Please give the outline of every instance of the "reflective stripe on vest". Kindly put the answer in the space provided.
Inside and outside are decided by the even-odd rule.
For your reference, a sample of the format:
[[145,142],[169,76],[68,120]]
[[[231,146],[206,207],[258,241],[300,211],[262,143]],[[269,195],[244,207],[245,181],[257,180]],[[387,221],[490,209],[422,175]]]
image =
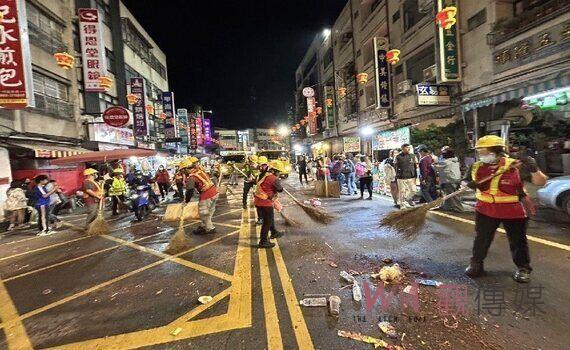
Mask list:
[[214,186],[214,184],[210,177],[201,169],[197,169],[192,171],[189,175],[198,179],[202,186],[197,186],[200,192],[204,192]]
[[265,173],[263,177],[258,181],[256,185],[256,189],[254,193],[254,196],[259,198],[263,200],[265,200],[269,199],[269,196],[266,192],[265,193],[261,187],[261,185],[270,174],[268,171],[267,173]]
[[[500,181],[504,173],[508,170],[510,165],[517,160],[506,157],[501,159],[496,173],[500,173],[501,175],[494,177],[490,182],[489,190],[483,191],[476,189],[476,199],[487,203],[515,203],[519,202],[519,196],[505,193],[499,190]],[[483,162],[474,162],[471,175],[474,182],[478,181],[477,177],[477,173]]]
[[[95,181],[89,180],[84,181],[86,182],[90,182],[94,184],[96,188],[95,192],[94,190],[93,192],[97,195],[102,195],[102,191],[103,193],[101,186]],[[87,199],[92,196],[86,192],[88,191],[83,191],[83,199]]]

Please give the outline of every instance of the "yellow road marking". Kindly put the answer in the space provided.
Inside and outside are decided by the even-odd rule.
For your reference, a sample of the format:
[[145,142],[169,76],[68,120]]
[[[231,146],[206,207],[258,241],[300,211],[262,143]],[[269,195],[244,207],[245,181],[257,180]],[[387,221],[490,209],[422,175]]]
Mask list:
[[29,312],[12,319],[3,319],[3,323],[0,324],[0,328],[8,327],[10,325],[15,322],[26,319],[78,298],[84,296],[101,289],[114,283],[120,281],[144,271],[169,261],[172,261],[178,257],[196,250],[220,240],[225,237],[222,236],[177,254],[168,257],[137,269],[112,279],[89,288],[85,290],[69,296],[62,299]]
[[[193,310],[165,326],[152,329],[138,331],[58,346],[54,349],[91,349],[96,350],[103,349],[133,349],[187,339],[194,337],[242,328],[252,327],[252,300],[251,269],[251,228],[249,224],[249,213],[244,211],[237,250],[230,298],[227,314],[204,319],[187,321],[190,318],[195,317],[197,312],[202,312],[214,303]],[[227,289],[213,298],[216,302],[224,298],[230,291]],[[181,332],[175,337],[170,334],[175,328],[182,328]],[[187,254],[184,252],[176,255]]]
[[278,243],[276,245],[272,250],[275,258],[277,268],[283,289],[287,305],[290,315],[298,347],[301,350],[310,349],[314,349],[311,337],[306,324],[301,310],[289,275],[282,255]]
[[[2,282],[6,282],[10,281],[33,274],[66,264],[87,258],[98,254],[119,248],[126,245],[122,243],[117,245],[106,248],[83,255],[47,266],[34,270],[4,279],[3,278]],[[164,233],[174,229],[168,229],[170,230],[163,231],[134,240],[133,242],[141,241]]]
[[267,348],[273,350],[278,350],[283,349],[283,343],[279,325],[279,321],[272,284],[266,250],[264,249],[258,249],[262,290],[266,332],[267,338]]
[[[4,330],[7,344],[9,350],[19,350],[34,349],[26,332],[26,329],[21,321],[17,321],[7,325]],[[17,318],[18,316],[18,312],[11,299],[8,292],[5,287],[4,283],[0,282],[0,320],[4,321]]]
[[[174,258],[172,261],[195,270],[202,272],[227,281],[231,281],[233,277],[222,272],[203,266],[184,259],[178,258]],[[171,257],[168,254],[146,247],[115,237],[106,235],[103,235],[102,237],[110,240],[124,245],[156,256],[165,259]],[[240,231],[234,231],[232,232],[218,238],[225,238]]]
[[[563,250],[570,251],[570,246],[538,237],[527,234],[527,240],[531,241],[549,246]],[[436,215],[447,218],[457,221],[470,224],[475,226],[475,221],[459,217],[445,213],[437,211],[430,211],[430,213]],[[506,231],[502,228],[498,228],[497,231],[506,234]],[[392,202],[391,200],[384,198],[380,196],[379,198],[386,201]]]

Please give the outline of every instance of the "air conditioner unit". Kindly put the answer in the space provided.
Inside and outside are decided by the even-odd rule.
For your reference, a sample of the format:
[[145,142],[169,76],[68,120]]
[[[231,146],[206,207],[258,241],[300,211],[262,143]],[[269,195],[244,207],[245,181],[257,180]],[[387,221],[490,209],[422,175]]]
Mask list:
[[437,73],[436,72],[436,66],[434,65],[431,66],[423,70],[423,73],[424,81],[428,82],[431,81],[435,81]]
[[397,93],[400,94],[404,94],[411,91],[412,87],[412,81],[410,80],[405,80],[397,84]]

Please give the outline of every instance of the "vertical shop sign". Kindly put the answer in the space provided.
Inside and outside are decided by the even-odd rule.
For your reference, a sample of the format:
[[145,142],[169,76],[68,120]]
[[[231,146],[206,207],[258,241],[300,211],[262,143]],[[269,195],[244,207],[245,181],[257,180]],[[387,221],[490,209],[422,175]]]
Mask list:
[[317,133],[317,124],[316,105],[316,101],[315,97],[307,97],[307,101],[308,121],[308,128],[307,130],[309,135],[313,135]]
[[388,39],[383,37],[374,37],[373,41],[375,54],[375,67],[376,89],[376,108],[391,108],[391,103],[390,68],[386,58],[386,54],[388,50]]
[[131,93],[137,96],[137,100],[133,106],[134,130],[135,136],[144,137],[148,135],[148,127],[146,111],[145,104],[146,101],[145,84],[144,78],[140,77],[132,77],[130,80]]
[[[448,21],[453,19],[453,23],[449,29],[444,29],[442,21],[436,22],[438,38],[439,54],[438,77],[438,82],[460,82],[462,78],[460,55],[458,25],[455,21],[460,17],[457,12],[458,4],[458,0],[437,0],[437,10],[438,16],[445,15],[449,17]],[[451,11],[452,7],[455,11]]]
[[325,86],[324,90],[325,102],[325,106],[326,128],[331,130],[335,125],[335,115],[334,87],[332,86]]
[[189,141],[189,147],[192,151],[196,151],[197,150],[198,142],[198,135],[196,122],[197,118],[197,114],[195,113],[191,113],[189,118],[188,119]]
[[5,0],[0,7],[0,106],[6,108],[19,109],[34,105],[32,83],[32,74],[30,50],[27,29],[27,21],[24,0]]
[[207,145],[211,145],[212,141],[212,135],[211,124],[211,120],[207,118],[204,118],[203,121],[204,141],[205,144]]
[[104,92],[105,88],[100,85],[99,77],[106,75],[106,61],[99,14],[97,9],[89,8],[78,8],[79,26],[79,31],[82,54],[83,83],[86,92]]
[[164,131],[166,139],[173,139],[179,137],[178,119],[175,111],[176,111],[174,99],[174,92],[163,92],[162,95],[163,111],[166,116],[165,123]]

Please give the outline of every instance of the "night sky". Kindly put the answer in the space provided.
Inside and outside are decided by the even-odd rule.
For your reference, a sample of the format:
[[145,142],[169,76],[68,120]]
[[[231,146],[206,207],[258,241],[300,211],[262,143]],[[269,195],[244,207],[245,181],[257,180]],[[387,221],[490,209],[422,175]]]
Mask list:
[[237,128],[273,126],[286,119],[286,104],[294,104],[295,70],[314,36],[326,27],[330,28],[347,0],[223,0],[194,1],[190,0],[164,0],[160,1],[122,0],[167,55],[167,59],[170,89],[175,91],[177,108],[189,107],[193,103],[214,111],[214,123],[216,127]]

